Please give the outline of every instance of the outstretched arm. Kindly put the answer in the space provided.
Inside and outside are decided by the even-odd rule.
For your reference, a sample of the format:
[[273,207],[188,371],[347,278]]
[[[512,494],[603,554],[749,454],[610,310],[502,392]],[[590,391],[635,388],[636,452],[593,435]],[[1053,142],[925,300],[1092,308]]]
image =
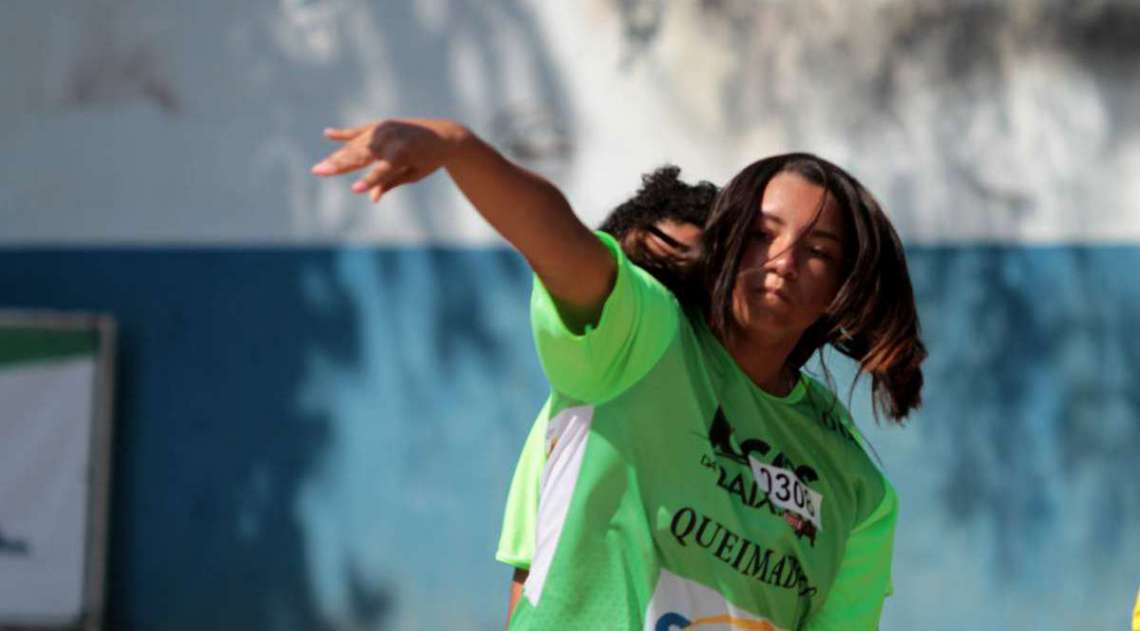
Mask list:
[[345,144],[312,168],[315,175],[333,176],[370,168],[352,187],[353,193],[370,194],[374,202],[392,188],[421,179],[443,167],[459,189],[495,230],[520,251],[555,300],[564,320],[579,327],[596,322],[614,282],[616,267],[612,255],[575,215],[562,193],[547,180],[509,161],[468,129],[452,121],[428,119],[386,120],[354,129],[327,129],[325,136]]

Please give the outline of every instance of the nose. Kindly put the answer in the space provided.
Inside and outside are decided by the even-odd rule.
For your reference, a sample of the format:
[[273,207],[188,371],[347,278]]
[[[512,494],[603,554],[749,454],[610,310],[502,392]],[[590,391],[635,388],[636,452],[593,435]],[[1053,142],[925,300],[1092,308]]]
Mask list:
[[796,242],[780,244],[778,248],[774,247],[770,256],[769,263],[772,270],[782,277],[792,281],[798,277],[799,254]]

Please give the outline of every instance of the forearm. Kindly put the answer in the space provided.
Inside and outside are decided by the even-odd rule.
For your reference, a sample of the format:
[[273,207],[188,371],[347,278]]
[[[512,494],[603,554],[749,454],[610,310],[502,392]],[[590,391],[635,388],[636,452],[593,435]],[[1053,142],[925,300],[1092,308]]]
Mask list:
[[514,610],[521,596],[525,582],[530,571],[516,568],[513,575],[509,593],[508,614],[508,626]]
[[434,119],[392,119],[356,128],[324,130],[325,137],[345,144],[311,168],[314,175],[326,177],[372,168],[351,186],[354,193],[369,194],[375,202],[393,188],[418,181],[443,166],[470,202],[490,224],[524,255],[554,300],[567,324],[576,328],[598,318],[616,276],[616,264],[606,247],[577,219],[562,193],[545,179],[509,161],[467,129],[453,121]]
[[445,164],[446,170],[465,196],[490,225],[523,255],[569,319],[581,322],[594,321],[611,289],[616,271],[615,263],[606,248],[576,216],[563,194],[547,180],[511,162],[471,132],[457,131],[455,151]]

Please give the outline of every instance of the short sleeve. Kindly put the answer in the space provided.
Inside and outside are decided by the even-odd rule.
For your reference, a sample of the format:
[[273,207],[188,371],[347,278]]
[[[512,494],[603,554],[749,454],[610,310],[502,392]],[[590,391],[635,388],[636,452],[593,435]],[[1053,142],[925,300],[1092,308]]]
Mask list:
[[1140,631],[1140,591],[1138,591],[1137,598],[1136,602],[1134,606],[1132,618],[1132,631]]
[[588,327],[580,334],[571,331],[562,319],[552,297],[536,276],[531,302],[531,322],[540,361],[549,382],[555,390],[583,403],[598,404],[613,398],[644,376],[660,358],[678,333],[681,314],[679,305],[672,293],[648,273],[630,262],[610,234],[597,233],[615,258],[617,265],[615,284],[604,304],[598,323]]
[[884,599],[891,593],[891,564],[894,532],[898,513],[898,498],[893,488],[884,478],[885,492],[877,508],[851,532],[836,578],[821,609],[808,623],[808,631],[857,630],[873,631],[877,629]]
[[546,461],[545,440],[550,400],[535,421],[529,433],[515,469],[508,495],[498,547],[495,559],[519,569],[529,569],[533,556],[535,544],[535,530],[537,518],[541,476]]

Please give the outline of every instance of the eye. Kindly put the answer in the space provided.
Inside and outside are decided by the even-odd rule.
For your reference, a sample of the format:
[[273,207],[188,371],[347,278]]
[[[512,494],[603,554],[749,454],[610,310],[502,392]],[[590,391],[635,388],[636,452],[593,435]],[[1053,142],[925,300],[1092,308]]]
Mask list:
[[819,246],[809,246],[807,250],[810,256],[829,262],[835,261],[835,257],[826,248]]

